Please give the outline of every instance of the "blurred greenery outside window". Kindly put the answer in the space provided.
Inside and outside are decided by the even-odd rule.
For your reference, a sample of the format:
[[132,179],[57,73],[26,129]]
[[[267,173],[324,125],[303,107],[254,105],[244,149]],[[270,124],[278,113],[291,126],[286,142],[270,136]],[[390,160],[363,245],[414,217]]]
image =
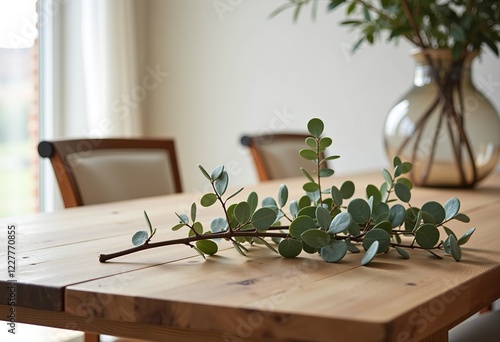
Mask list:
[[20,215],[33,212],[38,210],[38,158],[36,152],[36,143],[38,135],[37,74],[36,33],[36,0],[0,0],[0,217]]

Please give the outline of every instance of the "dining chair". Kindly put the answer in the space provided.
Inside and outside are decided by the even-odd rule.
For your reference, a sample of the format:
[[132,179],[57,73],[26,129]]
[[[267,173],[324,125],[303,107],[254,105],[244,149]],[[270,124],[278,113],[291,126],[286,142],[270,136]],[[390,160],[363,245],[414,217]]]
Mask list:
[[[41,157],[49,158],[57,180],[64,204],[66,208],[159,195],[182,192],[181,182],[174,141],[170,139],[76,139],[72,140],[41,141],[38,146],[38,152]],[[86,332],[84,336],[84,342],[96,342],[100,340],[100,335]],[[122,341],[133,341],[129,339],[118,339]]]
[[[296,177],[302,175],[300,168],[304,167],[308,172],[311,168],[311,162],[304,159],[298,154],[300,150],[307,147],[305,140],[310,134],[292,133],[274,133],[276,134],[244,135],[241,139],[242,145],[248,147],[251,153],[256,170],[260,181],[291,177]],[[322,167],[326,167],[326,162]],[[321,158],[325,157],[322,153]]]
[[101,203],[182,192],[182,188],[174,141],[169,139],[76,139],[75,140],[41,141],[38,146],[38,152],[41,157],[49,158],[57,180],[65,208]]

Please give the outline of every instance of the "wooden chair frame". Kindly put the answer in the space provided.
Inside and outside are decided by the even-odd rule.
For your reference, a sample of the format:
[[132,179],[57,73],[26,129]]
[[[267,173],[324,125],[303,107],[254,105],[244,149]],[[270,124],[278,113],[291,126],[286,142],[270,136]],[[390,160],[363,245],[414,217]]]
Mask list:
[[166,151],[172,167],[173,181],[175,188],[175,192],[182,192],[181,180],[174,142],[172,139],[75,139],[73,140],[47,141],[40,142],[38,146],[38,152],[41,157],[50,159],[60,190],[64,204],[66,208],[74,207],[83,205],[82,197],[75,177],[70,166],[67,162],[67,155],[77,153],[88,154],[95,150],[130,149],[157,149]]
[[267,142],[272,143],[272,141],[286,141],[295,140],[304,142],[304,148],[306,148],[305,139],[311,136],[307,134],[293,133],[277,133],[273,134],[266,134],[250,136],[251,135],[244,135],[241,139],[242,145],[247,146],[251,153],[257,172],[260,181],[264,181],[272,179],[269,170],[269,168],[266,163],[263,156],[265,152],[265,143],[261,142]]

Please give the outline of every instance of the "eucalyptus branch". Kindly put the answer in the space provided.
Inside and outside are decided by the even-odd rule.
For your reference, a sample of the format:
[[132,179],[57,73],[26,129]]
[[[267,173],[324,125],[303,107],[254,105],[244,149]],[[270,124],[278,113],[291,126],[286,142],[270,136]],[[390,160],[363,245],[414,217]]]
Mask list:
[[[197,205],[192,203],[190,215],[176,213],[180,222],[171,229],[175,231],[188,226],[188,237],[158,242],[150,242],[157,230],[152,225],[146,213],[144,215],[149,229],[136,232],[131,239],[135,247],[111,254],[100,254],[99,261],[105,262],[111,259],[149,249],[173,245],[185,245],[194,249],[203,257],[217,253],[218,245],[214,240],[224,239],[231,242],[238,253],[244,256],[250,251],[244,244],[260,243],[285,258],[297,257],[301,252],[318,253],[325,262],[337,262],[343,259],[349,249],[353,254],[361,251],[353,244],[361,244],[366,251],[361,261],[362,266],[368,264],[377,254],[384,253],[393,247],[404,259],[410,256],[401,248],[424,249],[437,256],[432,250],[439,249],[443,244],[446,253],[451,254],[457,262],[461,257],[460,246],[468,241],[475,229],[471,229],[458,239],[450,229],[442,226],[452,220],[468,222],[468,217],[459,212],[460,202],[454,197],[443,205],[432,201],[426,203],[420,208],[410,205],[412,182],[402,176],[411,171],[412,165],[395,157],[392,171],[382,169],[382,176],[385,181],[379,189],[373,185],[367,185],[366,198],[351,198],[355,192],[354,183],[346,181],[339,187],[332,185],[329,192],[330,198],[321,198],[321,185],[335,172],[328,168],[318,169],[321,163],[339,156],[320,157],[332,142],[330,137],[321,137],[325,126],[319,118],[309,120],[308,129],[312,137],[306,139],[307,148],[298,151],[301,156],[315,164],[317,176],[316,183],[310,174],[303,170],[307,180],[303,187],[306,193],[299,201],[291,201],[289,214],[283,209],[288,200],[288,187],[284,184],[279,186],[277,200],[267,196],[262,202],[262,206],[258,208],[258,195],[252,191],[246,199],[229,204],[229,199],[235,199],[242,189],[228,196],[226,200],[222,199],[228,186],[229,176],[223,166],[219,166],[209,174],[202,166],[198,167],[212,185],[213,191],[202,196],[200,203],[205,208],[217,203],[222,207],[225,216],[212,219],[209,230],[205,230],[202,223],[197,220]],[[413,235],[413,240],[410,245],[401,243],[400,235]],[[443,228],[449,236],[444,243],[439,242],[440,234],[438,228]],[[290,225],[280,225],[279,219],[285,217],[290,221]],[[389,199],[392,193],[396,194],[396,200]],[[348,205],[342,203],[349,199]]]

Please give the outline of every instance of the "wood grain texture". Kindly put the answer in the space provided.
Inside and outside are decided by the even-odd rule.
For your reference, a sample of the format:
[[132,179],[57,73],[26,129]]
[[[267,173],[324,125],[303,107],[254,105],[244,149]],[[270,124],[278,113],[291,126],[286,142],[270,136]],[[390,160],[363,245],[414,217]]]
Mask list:
[[[462,204],[461,211],[471,216],[471,224],[453,223],[448,226],[460,235],[473,226],[478,227],[468,244],[464,246],[462,261],[458,263],[448,256],[441,260],[433,259],[427,251],[410,250],[411,260],[402,260],[395,251],[380,255],[367,267],[360,266],[361,254],[350,254],[338,264],[326,264],[316,255],[301,254],[298,259],[283,259],[262,246],[252,246],[246,259],[224,243],[219,253],[205,261],[187,246],[169,246],[118,258],[104,264],[97,262],[98,254],[118,251],[130,247],[130,236],[138,229],[146,229],[141,211],[145,208],[158,231],[155,241],[185,236],[185,231],[172,232],[170,228],[179,221],[172,212],[188,212],[192,202],[199,200],[200,194],[182,194],[69,209],[58,213],[31,216],[9,220],[18,226],[20,250],[18,256],[18,308],[31,312],[36,323],[36,313],[52,311],[87,323],[79,326],[80,330],[139,338],[145,338],[136,331],[143,328],[159,333],[150,339],[159,341],[173,332],[195,332],[191,340],[216,341],[266,340],[289,341],[404,341],[443,338],[447,328],[458,323],[499,297],[500,261],[500,232],[497,218],[500,211],[500,174],[495,174],[474,190],[417,188],[412,193],[411,205],[420,206],[431,199],[443,203],[451,197],[458,197]],[[262,198],[267,195],[275,196],[281,181],[269,181],[249,188],[236,197],[235,201],[244,199],[254,189]],[[366,183],[381,184],[381,177],[368,174],[350,177],[358,186],[356,196],[362,196]],[[198,219],[207,224],[212,217],[222,215],[216,206],[199,209]],[[302,179],[288,179],[290,198],[298,198],[301,194]],[[5,304],[6,275],[6,269],[0,269],[0,303]],[[333,182],[339,187],[344,178],[336,177]],[[116,327],[108,330],[106,322]],[[204,332],[209,339],[202,339]]]

